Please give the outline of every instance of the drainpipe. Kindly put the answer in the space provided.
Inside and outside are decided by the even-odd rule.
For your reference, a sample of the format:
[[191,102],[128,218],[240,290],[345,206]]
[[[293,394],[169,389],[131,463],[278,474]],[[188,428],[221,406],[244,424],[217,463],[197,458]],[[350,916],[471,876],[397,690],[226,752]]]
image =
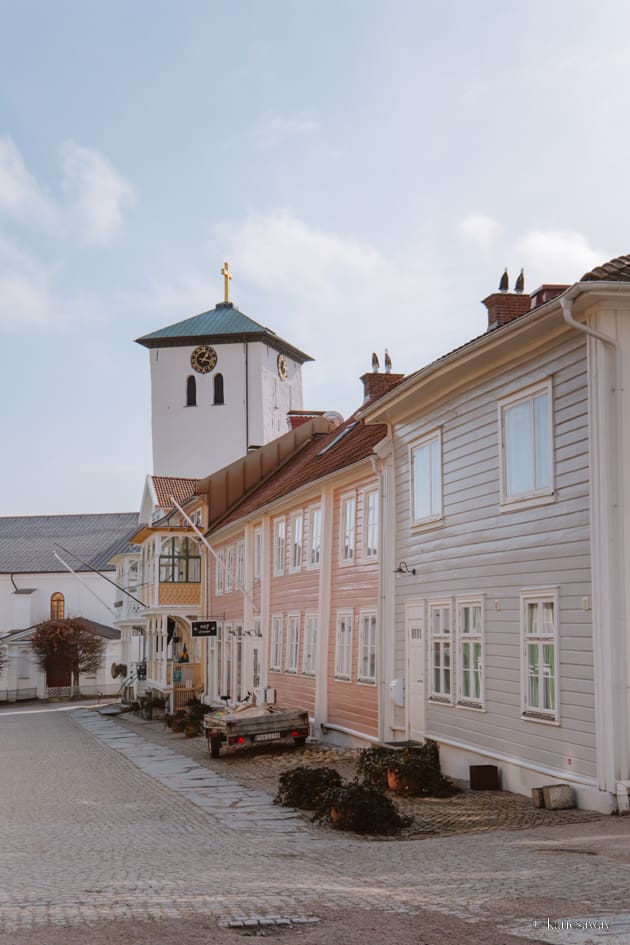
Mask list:
[[[610,629],[614,637],[605,649],[609,659],[606,667],[598,660],[603,678],[595,679],[596,689],[610,692],[607,717],[599,720],[598,754],[602,751],[606,734],[612,741],[613,751],[606,751],[603,761],[603,776],[607,788],[615,784],[618,813],[630,813],[628,793],[630,780],[618,780],[621,773],[628,773],[628,733],[621,725],[627,714],[626,683],[614,678],[621,663],[627,676],[628,658],[621,660],[616,643],[625,639],[623,614],[625,610],[624,589],[625,575],[623,519],[623,440],[621,398],[622,363],[620,346],[614,338],[576,320],[572,312],[574,300],[586,287],[576,283],[559,298],[565,324],[606,346],[612,355],[610,390],[613,398],[610,419],[610,446],[613,452],[612,475],[609,481],[610,493],[605,524],[606,567],[600,561],[600,572],[612,574],[612,584],[618,598],[611,595]],[[597,289],[613,294],[624,290],[626,286],[616,283],[606,285],[598,284]],[[601,614],[604,608],[600,602],[606,595],[602,588],[596,588],[598,603],[596,614]],[[621,711],[616,697],[623,689]],[[592,550],[596,551],[592,532]],[[591,439],[591,452],[596,448]],[[607,722],[612,730],[609,734]]]
[[379,565],[378,570],[377,629],[376,674],[378,725],[378,741],[381,745],[384,741],[385,719],[384,721],[386,695],[385,690],[384,660],[385,652],[385,601],[384,578],[384,560],[385,556],[384,539],[385,530],[383,524],[385,504],[384,485],[384,478],[382,464],[375,455],[370,455],[370,462],[374,473],[378,479],[379,510],[378,533]]

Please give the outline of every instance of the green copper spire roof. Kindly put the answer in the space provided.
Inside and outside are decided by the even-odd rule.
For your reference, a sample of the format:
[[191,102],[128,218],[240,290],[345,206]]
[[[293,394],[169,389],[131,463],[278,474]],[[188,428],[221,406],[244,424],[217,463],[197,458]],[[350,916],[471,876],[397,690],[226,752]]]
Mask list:
[[286,342],[271,330],[258,323],[242,312],[230,302],[221,302],[213,309],[163,328],[136,339],[138,343],[148,348],[174,346],[185,346],[202,342],[227,343],[241,341],[261,341],[268,344],[273,348],[287,354],[296,361],[302,363],[313,359],[308,355]]

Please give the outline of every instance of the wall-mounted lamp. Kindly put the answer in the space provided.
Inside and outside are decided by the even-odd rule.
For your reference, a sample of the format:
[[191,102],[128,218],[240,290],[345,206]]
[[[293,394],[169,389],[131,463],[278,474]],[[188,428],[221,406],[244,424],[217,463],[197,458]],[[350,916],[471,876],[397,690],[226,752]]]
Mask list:
[[397,569],[392,573],[399,574],[410,574],[415,576],[416,572],[415,567],[410,569],[404,560],[399,563]]

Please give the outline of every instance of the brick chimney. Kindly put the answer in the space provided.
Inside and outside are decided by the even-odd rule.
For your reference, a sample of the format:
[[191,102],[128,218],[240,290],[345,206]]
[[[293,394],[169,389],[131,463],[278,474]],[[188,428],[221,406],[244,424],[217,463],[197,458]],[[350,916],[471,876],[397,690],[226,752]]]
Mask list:
[[565,284],[544,284],[531,293],[531,309],[535,308],[561,295],[569,286]]
[[527,313],[531,307],[531,298],[529,294],[523,292],[519,293],[503,291],[498,291],[488,296],[483,302],[488,311],[488,331],[502,326]]
[[316,417],[324,415],[324,411],[292,410],[287,413],[287,418],[291,429],[295,429],[297,427],[302,425],[312,419]]
[[377,399],[382,396],[398,384],[404,378],[405,374],[399,374],[373,372],[362,375],[360,378],[364,386],[364,403]]

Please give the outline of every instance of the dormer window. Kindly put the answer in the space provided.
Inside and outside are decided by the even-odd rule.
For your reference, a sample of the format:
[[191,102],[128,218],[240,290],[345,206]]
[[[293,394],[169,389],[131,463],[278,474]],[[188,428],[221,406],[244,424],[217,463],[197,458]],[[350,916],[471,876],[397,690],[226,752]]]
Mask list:
[[197,406],[196,387],[196,381],[195,377],[191,375],[187,378],[186,391],[186,406]]

